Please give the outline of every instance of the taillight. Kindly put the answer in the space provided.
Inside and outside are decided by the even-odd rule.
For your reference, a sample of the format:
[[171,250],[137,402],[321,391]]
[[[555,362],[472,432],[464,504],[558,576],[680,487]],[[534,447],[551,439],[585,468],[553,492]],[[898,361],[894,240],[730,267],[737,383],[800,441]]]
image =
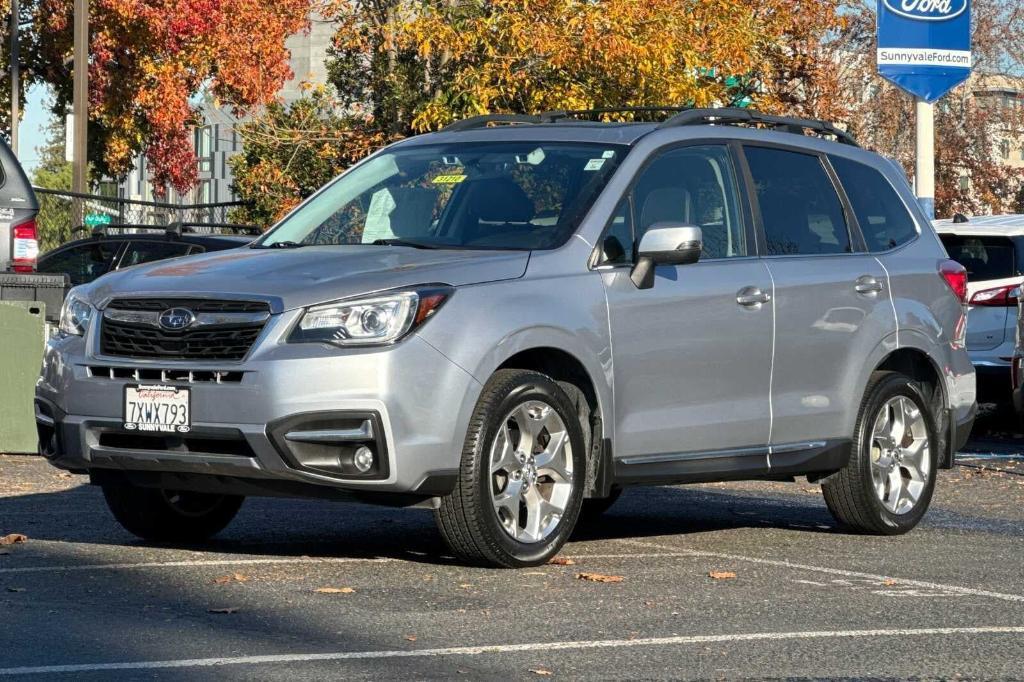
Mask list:
[[31,219],[12,227],[13,245],[12,269],[16,272],[31,272],[35,269],[39,250],[35,220]]
[[1008,307],[1017,305],[1020,285],[1008,285],[980,291],[976,292],[970,299],[970,304],[976,306]]
[[939,273],[943,279],[963,305],[967,303],[967,283],[968,279],[966,269],[960,264],[955,261],[949,260],[944,260],[939,262],[938,269]]

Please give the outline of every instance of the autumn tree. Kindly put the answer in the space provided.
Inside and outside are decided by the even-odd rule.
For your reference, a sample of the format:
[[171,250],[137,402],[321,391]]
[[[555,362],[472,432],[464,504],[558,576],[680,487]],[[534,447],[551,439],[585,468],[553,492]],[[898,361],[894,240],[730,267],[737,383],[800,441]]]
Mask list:
[[[128,171],[136,154],[144,151],[151,166],[158,192],[165,184],[184,192],[196,182],[196,161],[190,140],[190,126],[196,121],[192,98],[204,88],[240,113],[272,100],[284,81],[291,76],[284,40],[307,26],[311,0],[94,0],[90,1],[89,127],[89,159],[97,173],[118,177]],[[36,44],[33,59],[33,76],[51,85],[56,95],[56,113],[68,112],[72,95],[72,0],[25,0],[32,8]]]
[[[956,213],[999,213],[1017,210],[1019,188],[1024,187],[1024,171],[1007,166],[1001,154],[1004,141],[1018,154],[1024,140],[1024,106],[1005,106],[997,99],[983,95],[1004,73],[1022,73],[1024,69],[1024,6],[1002,0],[974,0],[972,4],[974,76],[942,98],[936,106],[936,181],[935,216],[948,217]],[[915,153],[913,97],[877,75],[875,59],[875,2],[852,0],[844,14],[847,22],[836,41],[840,87],[849,95],[850,114],[843,119],[861,144],[901,162],[909,177],[913,177]]]
[[[265,191],[278,192],[275,217],[313,187],[326,181],[362,153],[368,141],[385,141],[438,128],[458,118],[490,112],[532,113],[553,109],[674,105],[728,105],[741,101],[767,110],[830,115],[842,108],[836,95],[834,63],[818,54],[828,36],[842,27],[836,0],[763,0],[755,4],[739,0],[337,0],[329,15],[339,23],[328,68],[339,111],[320,119],[344,149],[313,183],[303,165],[274,160],[288,158],[288,134],[280,128],[291,115],[296,126],[308,126],[307,114],[323,109],[321,103],[296,103],[289,112],[275,108],[264,117],[276,128],[279,147],[269,151],[260,126],[245,126],[246,161],[235,168],[236,186],[243,197],[265,203]],[[250,219],[272,217],[262,211]]]

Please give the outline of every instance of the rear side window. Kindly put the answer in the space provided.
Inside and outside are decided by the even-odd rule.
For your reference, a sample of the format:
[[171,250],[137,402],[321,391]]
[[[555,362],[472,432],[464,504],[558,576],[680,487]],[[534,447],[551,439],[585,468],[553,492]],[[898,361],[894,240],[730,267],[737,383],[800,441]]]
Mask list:
[[191,250],[190,245],[176,242],[131,242],[121,261],[120,267],[125,267],[187,255]]
[[745,147],[745,152],[753,179],[762,218],[769,255],[807,255],[845,253],[852,250],[843,208],[832,182],[818,156],[778,149],[758,147]]
[[107,272],[110,268],[114,257],[120,246],[120,242],[104,242],[98,241],[73,246],[40,258],[36,271],[47,273],[68,273],[72,285],[78,285],[90,282]]
[[844,188],[870,251],[887,251],[911,240],[917,235],[917,228],[912,217],[891,185],[880,172],[870,166],[840,157],[830,156],[830,160]]
[[964,266],[967,271],[969,281],[981,281],[1009,278],[1021,275],[1013,242],[1010,238],[994,236],[970,236],[941,234],[940,237],[950,257]]

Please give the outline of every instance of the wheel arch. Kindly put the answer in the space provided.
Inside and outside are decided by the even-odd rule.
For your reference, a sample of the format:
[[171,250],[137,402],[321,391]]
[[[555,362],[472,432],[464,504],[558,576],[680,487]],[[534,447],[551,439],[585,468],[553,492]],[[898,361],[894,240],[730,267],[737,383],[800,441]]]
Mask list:
[[939,467],[950,468],[952,463],[950,404],[947,385],[942,371],[932,355],[921,347],[904,345],[889,352],[874,368],[873,372],[888,371],[897,372],[909,377],[919,384],[923,393],[931,408],[935,423],[939,444]]

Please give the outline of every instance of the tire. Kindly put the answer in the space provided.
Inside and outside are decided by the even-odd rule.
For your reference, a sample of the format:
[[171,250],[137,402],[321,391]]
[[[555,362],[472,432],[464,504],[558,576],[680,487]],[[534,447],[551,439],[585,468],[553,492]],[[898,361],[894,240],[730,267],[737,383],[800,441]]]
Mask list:
[[[457,558],[468,563],[509,568],[542,565],[555,555],[570,536],[579,515],[586,476],[586,442],[576,406],[554,380],[540,373],[520,370],[499,370],[487,382],[471,417],[463,448],[458,481],[453,492],[442,499],[434,515],[440,532]],[[525,451],[526,442],[534,446]],[[565,438],[552,438],[553,433]]]
[[858,415],[849,461],[845,467],[822,483],[823,495],[829,511],[840,524],[855,532],[884,535],[903,534],[915,527],[926,512],[934,491],[938,462],[939,439],[934,416],[928,408],[928,403],[917,384],[904,374],[880,372],[872,375]]
[[613,487],[609,496],[605,498],[592,498],[584,499],[579,520],[582,523],[591,523],[596,521],[612,507],[621,496],[623,489],[618,487]]
[[125,529],[144,540],[160,542],[185,543],[204,541],[224,529],[234,518],[244,500],[243,496],[220,495],[205,493],[183,492],[154,488],[145,488],[129,485],[109,485],[102,488],[108,506],[116,519]]

